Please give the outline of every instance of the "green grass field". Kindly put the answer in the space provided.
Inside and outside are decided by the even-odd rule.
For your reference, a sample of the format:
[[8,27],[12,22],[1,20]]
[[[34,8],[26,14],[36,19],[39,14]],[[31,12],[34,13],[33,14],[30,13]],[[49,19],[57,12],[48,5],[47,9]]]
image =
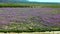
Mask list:
[[30,8],[28,7],[33,8],[60,8],[60,4],[38,4],[30,3],[32,4],[28,3],[0,3],[0,7],[23,7],[27,8],[25,7]]

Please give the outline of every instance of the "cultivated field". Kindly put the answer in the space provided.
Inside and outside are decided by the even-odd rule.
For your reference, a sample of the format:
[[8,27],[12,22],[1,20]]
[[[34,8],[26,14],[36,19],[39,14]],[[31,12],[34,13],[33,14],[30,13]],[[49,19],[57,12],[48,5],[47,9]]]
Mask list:
[[55,30],[53,31],[58,30],[60,31],[60,8],[0,8],[0,32],[33,32],[37,31],[35,32],[40,31],[38,32],[43,31],[48,31],[46,30],[51,31]]

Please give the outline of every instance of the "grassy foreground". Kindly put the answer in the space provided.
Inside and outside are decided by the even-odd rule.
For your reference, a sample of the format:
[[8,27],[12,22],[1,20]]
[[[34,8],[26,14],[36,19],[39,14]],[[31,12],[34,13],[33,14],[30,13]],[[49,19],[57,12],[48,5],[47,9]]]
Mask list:
[[15,32],[7,33],[0,33],[1,34],[60,34],[60,31],[54,31],[50,32],[46,31],[48,32],[36,32],[26,33],[27,32],[20,33],[13,33]]

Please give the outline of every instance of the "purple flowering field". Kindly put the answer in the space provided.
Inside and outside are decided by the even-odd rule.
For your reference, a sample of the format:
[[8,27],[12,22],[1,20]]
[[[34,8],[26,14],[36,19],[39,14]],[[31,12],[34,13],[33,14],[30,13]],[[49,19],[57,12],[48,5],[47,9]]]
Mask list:
[[[22,29],[22,27],[24,31],[24,27],[27,28],[28,27],[31,29],[35,28],[39,27],[38,28],[40,27],[41,28],[45,27],[43,28],[50,28],[48,27],[54,28],[58,28],[56,27],[60,28],[60,8],[0,8],[0,29],[10,29],[10,30],[18,28],[18,29]],[[31,17],[32,19],[33,20],[29,20]],[[27,26],[25,27],[24,25],[25,25]],[[37,18],[37,16],[38,16],[38,17]],[[32,17],[33,17],[34,18],[32,18]],[[23,24],[22,25],[22,23],[23,23]],[[15,25],[14,26],[14,24],[15,24]],[[32,26],[32,24],[33,24],[33,25]],[[18,25],[19,25],[19,26],[18,27]],[[2,27],[1,28],[1,26],[2,26]],[[30,27],[31,27],[32,28],[30,28]]]

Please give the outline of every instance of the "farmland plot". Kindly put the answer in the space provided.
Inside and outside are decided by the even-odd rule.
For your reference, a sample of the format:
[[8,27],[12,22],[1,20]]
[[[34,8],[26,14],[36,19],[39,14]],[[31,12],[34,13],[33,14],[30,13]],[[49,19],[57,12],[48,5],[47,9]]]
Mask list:
[[4,31],[2,30],[12,31],[10,30],[15,31],[38,31],[51,30],[59,30],[60,28],[60,8],[0,8],[0,30]]

